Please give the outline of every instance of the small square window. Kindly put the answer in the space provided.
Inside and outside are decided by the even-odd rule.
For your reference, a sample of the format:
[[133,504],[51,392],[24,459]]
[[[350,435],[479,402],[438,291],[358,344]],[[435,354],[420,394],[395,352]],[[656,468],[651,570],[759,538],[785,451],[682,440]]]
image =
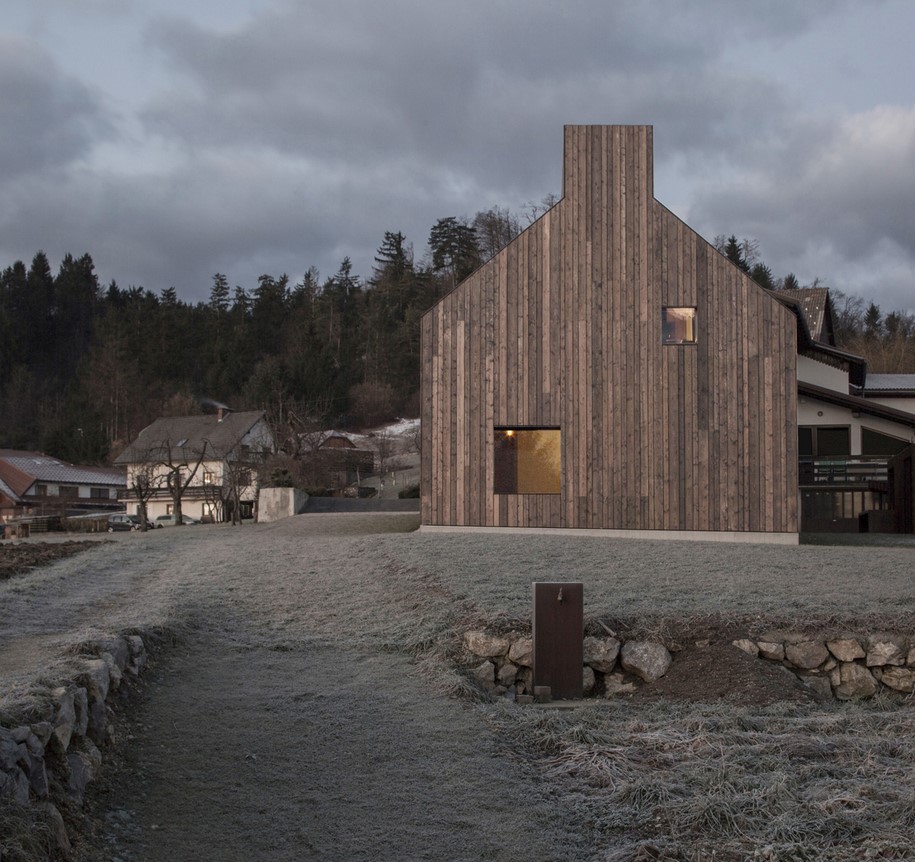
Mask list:
[[663,307],[662,312],[662,344],[696,344],[696,307]]
[[494,470],[494,494],[559,494],[561,486],[561,431],[555,428],[521,429],[495,428]]

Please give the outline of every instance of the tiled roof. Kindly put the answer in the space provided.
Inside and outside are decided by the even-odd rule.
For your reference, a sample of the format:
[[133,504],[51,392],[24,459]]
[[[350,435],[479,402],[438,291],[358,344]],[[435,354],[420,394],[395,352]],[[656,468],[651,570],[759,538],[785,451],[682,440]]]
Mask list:
[[776,296],[795,300],[800,306],[805,316],[811,337],[816,341],[830,344],[833,343],[831,326],[827,316],[829,312],[829,295],[828,288],[822,287],[805,288],[774,291]]
[[264,415],[262,411],[226,412],[221,420],[214,414],[180,417],[162,417],[143,429],[138,436],[116,460],[115,464],[148,463],[170,455],[174,463],[195,462],[202,456],[223,457],[232,451],[240,441]]
[[877,392],[910,391],[915,391],[915,374],[900,374],[872,373],[868,372],[866,379],[865,388],[865,393]]
[[5,449],[0,451],[0,478],[15,492],[21,496],[34,482],[100,486],[126,486],[126,476],[124,470],[120,469],[89,466],[85,467],[72,465],[44,453]]
[[14,503],[20,502],[20,496],[14,492],[12,488],[1,479],[0,480],[0,494],[4,495]]

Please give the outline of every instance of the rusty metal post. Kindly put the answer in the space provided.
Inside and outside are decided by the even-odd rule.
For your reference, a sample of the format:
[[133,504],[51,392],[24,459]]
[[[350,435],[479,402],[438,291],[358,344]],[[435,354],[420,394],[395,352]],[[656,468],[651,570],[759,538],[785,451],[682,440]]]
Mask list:
[[583,690],[583,583],[533,582],[533,684],[536,690],[540,686],[548,686],[553,699],[581,699]]

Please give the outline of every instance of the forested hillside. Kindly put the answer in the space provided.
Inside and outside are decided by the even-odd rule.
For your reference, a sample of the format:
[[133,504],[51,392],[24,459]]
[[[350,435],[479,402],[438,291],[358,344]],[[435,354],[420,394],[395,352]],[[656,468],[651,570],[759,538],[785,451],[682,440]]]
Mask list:
[[[430,231],[428,257],[418,264],[403,234],[385,232],[372,273],[364,281],[345,258],[334,275],[323,279],[312,269],[295,282],[286,275],[262,275],[252,287],[233,286],[224,274],[214,274],[207,302],[185,303],[171,287],[157,294],[143,287],[100,286],[91,256],[65,256],[55,275],[45,253],[38,251],[28,266],[19,260],[0,273],[0,448],[38,449],[76,463],[104,463],[156,416],[197,413],[207,401],[224,403],[236,409],[264,409],[280,440],[317,426],[367,426],[401,415],[418,415],[420,317],[428,307],[521,230],[520,218],[496,207],[469,220],[441,218]],[[867,356],[874,371],[915,371],[915,317],[897,311],[884,316],[875,305],[835,292],[841,346]],[[777,280],[759,259],[754,242],[718,239],[719,249],[766,287],[798,286],[792,275]],[[543,208],[534,206],[528,218],[535,218]]]

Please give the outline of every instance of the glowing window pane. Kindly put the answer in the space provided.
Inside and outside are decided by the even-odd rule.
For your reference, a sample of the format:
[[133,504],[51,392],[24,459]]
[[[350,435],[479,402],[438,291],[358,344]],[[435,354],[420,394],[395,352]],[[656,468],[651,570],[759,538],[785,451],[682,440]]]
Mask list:
[[696,342],[696,309],[691,307],[664,307],[662,311],[662,344],[687,344]]
[[560,494],[561,466],[561,433],[559,429],[511,429],[501,428],[495,430],[494,467],[494,492],[498,494]]

